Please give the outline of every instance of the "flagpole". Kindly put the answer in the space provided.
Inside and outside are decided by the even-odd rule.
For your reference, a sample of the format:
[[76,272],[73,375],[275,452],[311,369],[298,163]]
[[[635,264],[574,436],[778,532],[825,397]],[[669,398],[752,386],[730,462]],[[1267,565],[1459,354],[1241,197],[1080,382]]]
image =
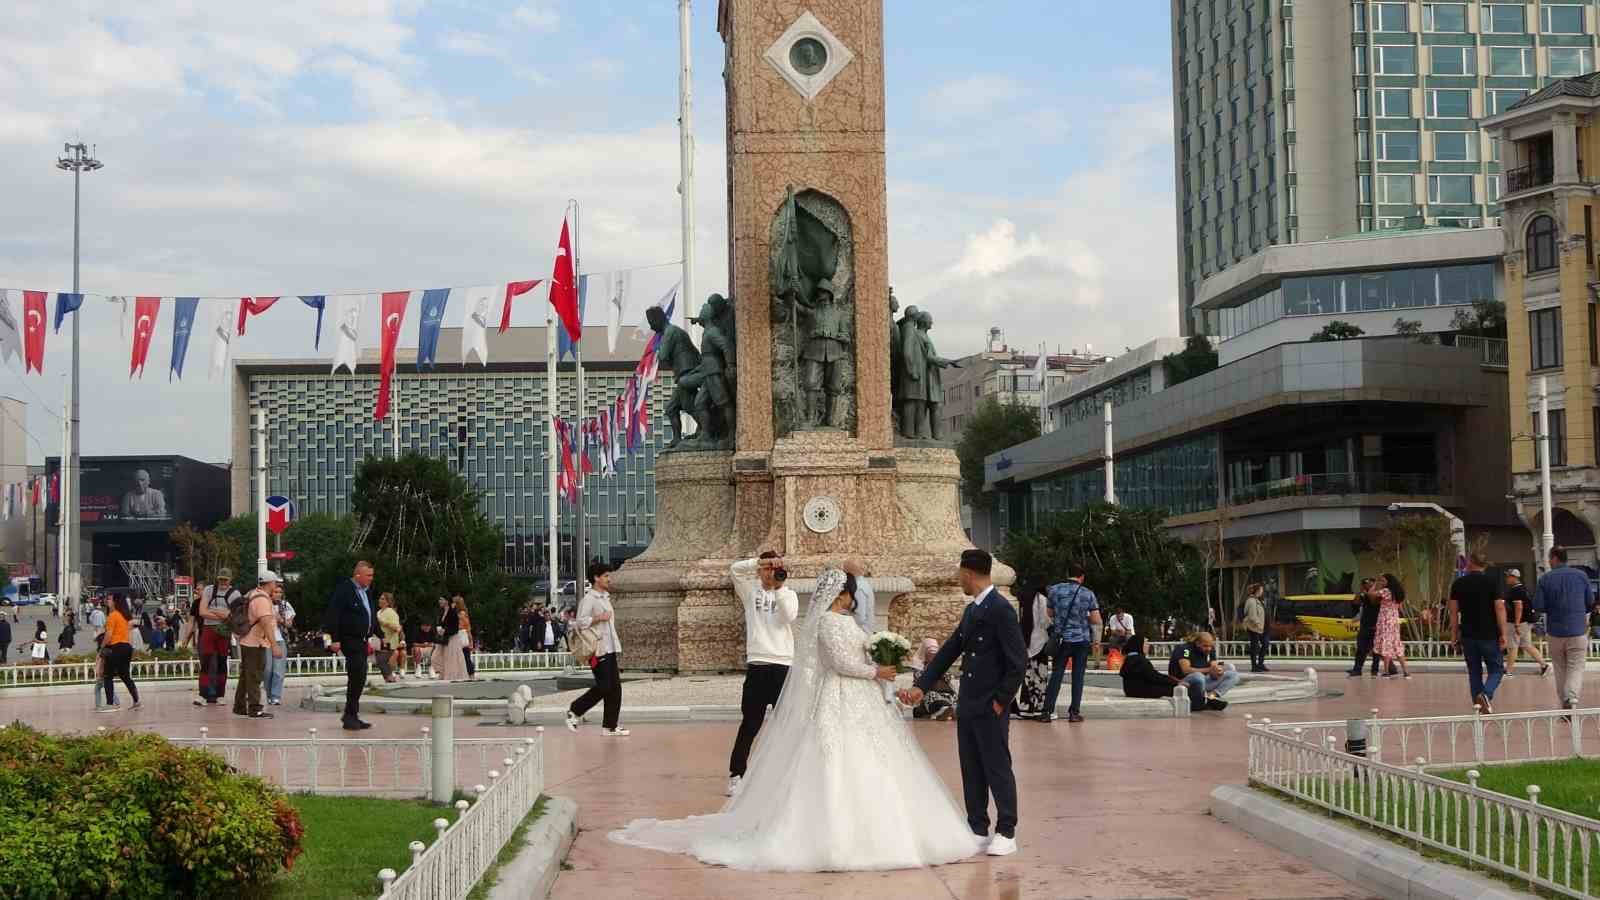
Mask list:
[[587,527],[583,448],[585,443],[582,428],[585,416],[585,375],[581,347],[581,318],[585,304],[581,289],[582,284],[581,253],[581,205],[574,199],[572,203],[573,220],[572,241],[574,287],[579,289],[579,314],[580,336],[572,338],[576,375],[576,404],[575,419],[578,425],[578,434],[575,442],[577,491],[574,506],[574,579],[580,588],[587,571]]
[[[680,186],[683,295],[686,301],[683,313],[685,324],[689,324],[690,303],[694,297],[694,141],[692,130],[691,0],[679,0],[680,37]],[[697,333],[698,326],[690,326]]]
[[559,493],[557,489],[558,441],[556,424],[558,388],[558,346],[553,302],[546,302],[547,376],[547,439],[546,480],[548,535],[547,564],[548,574],[548,602],[552,607],[556,607],[559,597]]
[[62,453],[58,467],[58,536],[58,549],[57,558],[58,580],[57,591],[58,597],[66,597],[68,590],[67,585],[69,558],[67,550],[68,532],[68,510],[72,508],[68,502],[70,497],[69,452],[71,428],[70,411],[70,387],[65,387],[64,391],[62,427]]
[[257,448],[257,463],[256,467],[257,479],[256,501],[257,523],[257,573],[258,579],[269,570],[266,546],[266,507],[267,487],[266,483],[268,471],[265,409],[257,408],[254,413]]

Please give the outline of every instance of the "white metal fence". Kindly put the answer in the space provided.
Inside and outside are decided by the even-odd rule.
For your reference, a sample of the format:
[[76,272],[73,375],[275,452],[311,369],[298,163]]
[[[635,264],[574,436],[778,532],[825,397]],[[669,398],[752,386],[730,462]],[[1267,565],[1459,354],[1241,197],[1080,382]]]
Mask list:
[[[0,687],[87,684],[93,681],[94,663],[90,662],[39,665],[23,663],[0,666]],[[571,658],[566,652],[541,653],[473,653],[473,661],[479,672],[541,671],[562,669]],[[181,680],[198,678],[199,661],[195,659],[175,660],[138,660],[130,664],[135,681]],[[346,669],[343,655],[325,656],[295,656],[285,659],[287,677],[342,675]],[[229,658],[229,677],[237,677],[239,660]]]
[[[1250,722],[1248,764],[1251,782],[1526,881],[1530,885],[1575,897],[1600,897],[1600,821],[1539,805],[1539,786],[1529,786],[1527,800],[1477,787],[1478,771],[1469,771],[1469,784],[1451,780],[1426,771],[1471,761],[1485,764],[1559,759],[1582,755],[1585,732],[1600,747],[1600,709],[1467,717],[1357,720],[1367,731],[1367,755],[1344,752],[1348,722],[1283,723]],[[1450,754],[1450,762],[1419,755],[1407,765],[1384,761],[1385,757],[1405,759],[1406,748]]]
[[[211,751],[242,772],[266,779],[289,791],[328,794],[379,794],[412,797],[428,797],[432,780],[433,738],[429,727],[424,726],[419,738],[320,738],[316,728],[309,728],[307,738],[271,739],[211,738],[208,728],[202,727],[198,738],[169,738],[171,743]],[[500,760],[525,741],[520,736],[508,735],[503,738],[456,738],[452,741],[456,786],[466,788],[483,781],[491,770],[500,769]]]
[[[1356,642],[1352,640],[1298,640],[1294,641],[1271,641],[1268,658],[1317,659],[1332,659],[1353,660]],[[1460,650],[1448,641],[1419,640],[1403,642],[1407,660],[1448,659],[1457,660],[1462,658]],[[1222,658],[1246,658],[1249,654],[1247,641],[1218,640],[1216,653]],[[1162,641],[1147,643],[1146,655],[1153,659],[1169,656],[1182,643],[1175,641]],[[1591,640],[1588,650],[1590,656],[1600,654],[1600,641]],[[1543,652],[1545,648],[1544,640],[1535,640],[1535,645]]]
[[474,801],[460,800],[454,803],[459,815],[453,824],[442,818],[433,821],[438,835],[431,847],[415,840],[410,846],[413,861],[401,874],[386,868],[377,874],[383,885],[382,896],[406,900],[456,900],[466,897],[491,865],[523,819],[530,813],[543,792],[542,729],[538,740],[529,738],[501,759],[500,767],[486,773],[484,782],[473,787]]

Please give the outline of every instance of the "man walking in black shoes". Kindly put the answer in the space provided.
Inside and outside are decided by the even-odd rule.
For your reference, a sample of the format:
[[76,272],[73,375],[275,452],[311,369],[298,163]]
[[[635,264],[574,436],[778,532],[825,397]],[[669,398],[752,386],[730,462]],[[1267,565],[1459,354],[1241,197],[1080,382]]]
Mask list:
[[[1352,668],[1346,672],[1349,677],[1359,677],[1362,673],[1363,664],[1372,652],[1375,639],[1377,620],[1380,607],[1377,597],[1373,593],[1374,579],[1369,577],[1361,581],[1359,591],[1353,600],[1358,606],[1359,625],[1357,634],[1355,656]],[[1371,664],[1372,674],[1375,678],[1379,673],[1380,660],[1374,653]]]
[[1008,709],[1022,683],[1027,660],[1017,613],[991,584],[992,556],[978,549],[963,551],[958,575],[964,595],[972,598],[955,630],[910,689],[899,692],[902,704],[915,707],[959,656],[963,663],[957,702],[957,739],[968,823],[976,836],[989,838],[988,796],[993,795],[997,816],[995,833],[985,849],[989,856],[1006,856],[1018,851],[1015,836],[1017,821],[1017,791],[1010,752]]
[[375,569],[368,561],[357,562],[350,580],[342,582],[335,588],[328,605],[326,617],[326,628],[332,652],[344,654],[347,677],[346,702],[343,714],[343,729],[352,731],[370,728],[371,724],[359,719],[359,702],[367,681],[368,663],[368,640],[376,631],[376,610],[368,595]]
[[747,668],[741,698],[742,719],[730,759],[730,774],[727,796],[734,795],[745,772],[752,745],[763,724],[767,707],[776,705],[793,659],[794,643],[791,627],[798,614],[798,597],[785,583],[787,574],[777,552],[765,551],[757,558],[733,563],[731,571],[735,592],[743,606],[745,615]]

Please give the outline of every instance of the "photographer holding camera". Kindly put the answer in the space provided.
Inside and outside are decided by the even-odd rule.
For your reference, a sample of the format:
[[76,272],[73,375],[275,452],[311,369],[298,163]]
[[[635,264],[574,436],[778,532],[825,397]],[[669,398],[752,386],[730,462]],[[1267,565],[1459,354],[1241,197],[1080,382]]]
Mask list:
[[745,772],[750,751],[763,722],[767,707],[777,704],[793,659],[794,643],[791,627],[799,612],[797,594],[785,585],[788,575],[778,554],[766,550],[758,558],[742,560],[733,564],[730,569],[736,594],[742,603],[745,611],[747,669],[742,691],[741,705],[742,719],[730,760],[730,777],[727,794],[734,795]]

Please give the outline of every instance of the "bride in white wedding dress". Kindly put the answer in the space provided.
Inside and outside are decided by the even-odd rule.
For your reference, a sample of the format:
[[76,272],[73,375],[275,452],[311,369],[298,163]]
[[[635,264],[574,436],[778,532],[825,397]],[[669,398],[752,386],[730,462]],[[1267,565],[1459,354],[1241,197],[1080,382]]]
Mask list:
[[794,661],[777,704],[762,732],[739,792],[718,813],[668,821],[642,818],[609,835],[616,842],[697,857],[704,862],[744,870],[809,872],[913,868],[949,863],[978,854],[982,845],[913,736],[895,704],[886,702],[865,648],[868,635],[853,621],[854,578],[831,568],[821,576],[796,640]]

